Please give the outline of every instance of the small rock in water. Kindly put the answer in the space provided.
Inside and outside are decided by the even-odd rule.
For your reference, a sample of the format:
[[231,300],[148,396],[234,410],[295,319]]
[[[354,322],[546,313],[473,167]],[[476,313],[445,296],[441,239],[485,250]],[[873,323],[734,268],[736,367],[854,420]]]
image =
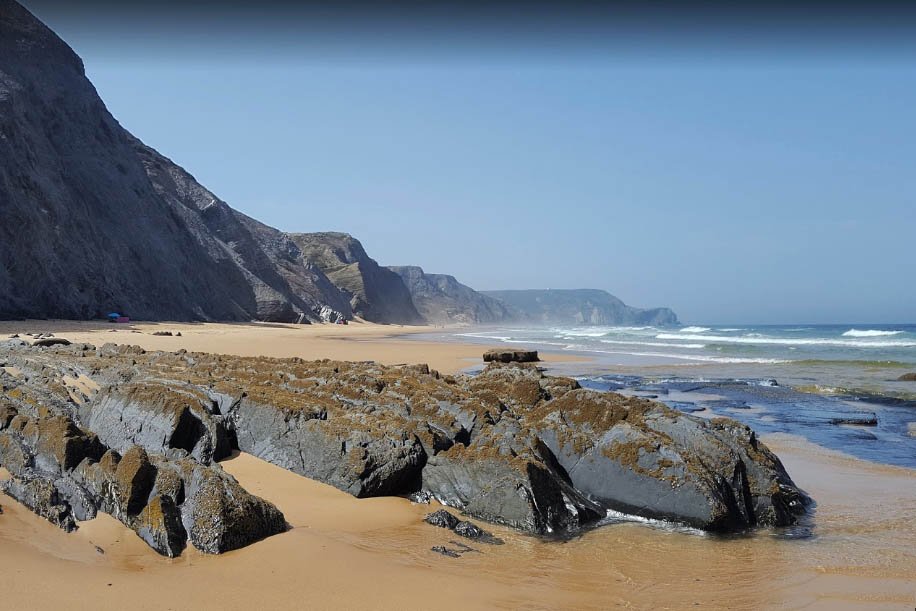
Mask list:
[[907,381],[916,382],[916,372],[911,372],[913,373],[907,373],[900,376],[897,380],[898,381]]
[[431,548],[431,551],[441,554],[445,556],[454,558],[458,558],[462,555],[458,551],[450,549],[444,546],[435,546]]
[[182,333],[180,332],[175,332],[174,336],[177,337],[182,337]]
[[873,413],[864,413],[860,415],[837,416],[829,418],[828,422],[831,424],[844,424],[864,426],[877,426],[878,422],[877,416]]
[[469,521],[461,521],[449,512],[444,510],[439,510],[435,512],[427,515],[424,519],[429,524],[454,531],[457,534],[463,537],[485,543],[497,545],[503,544],[502,540],[485,531]]
[[16,339],[20,337],[18,333],[14,333],[9,336],[9,339]]

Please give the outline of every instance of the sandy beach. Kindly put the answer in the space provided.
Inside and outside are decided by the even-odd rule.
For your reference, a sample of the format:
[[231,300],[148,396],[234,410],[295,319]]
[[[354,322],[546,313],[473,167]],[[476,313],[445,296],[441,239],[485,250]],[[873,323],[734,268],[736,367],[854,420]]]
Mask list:
[[[456,535],[422,523],[422,516],[435,508],[398,498],[356,499],[329,486],[296,475],[243,453],[221,463],[248,490],[274,503],[283,511],[292,528],[288,532],[221,556],[208,556],[190,549],[174,561],[159,556],[120,523],[103,514],[70,536],[0,494],[0,589],[4,607],[22,609],[70,608],[77,609],[463,608],[548,609],[655,608],[911,609],[916,600],[916,471],[857,460],[787,435],[765,437],[797,483],[816,499],[814,536],[797,540],[767,531],[726,538],[668,530],[635,523],[600,527],[566,542],[548,541],[491,525],[484,526],[506,541],[503,546],[472,545],[481,552],[450,558],[430,552],[431,546],[448,544]],[[103,323],[0,322],[0,333],[51,332],[74,341],[132,343],[151,349],[212,351],[233,354],[371,360],[389,364],[424,362],[446,374],[480,362],[481,345],[421,342],[399,336],[429,329],[354,324],[345,327],[276,325],[138,324],[112,331]],[[182,337],[151,336],[154,330],[181,331]],[[546,354],[547,365],[568,357]]]
[[[107,342],[136,345],[148,350],[185,350],[242,356],[297,357],[312,360],[323,358],[354,361],[371,360],[387,365],[425,363],[442,373],[453,373],[481,363],[481,356],[487,347],[477,343],[418,342],[404,337],[443,329],[429,326],[382,325],[356,321],[348,325],[321,324],[307,325],[272,323],[178,323],[142,322],[127,324],[74,321],[0,321],[0,339],[16,333],[53,333],[72,341],[101,345]],[[583,357],[557,352],[542,352],[540,356],[548,370],[552,363],[584,361]],[[163,331],[181,333],[181,337],[152,335]],[[505,348],[505,344],[494,342],[493,347]]]

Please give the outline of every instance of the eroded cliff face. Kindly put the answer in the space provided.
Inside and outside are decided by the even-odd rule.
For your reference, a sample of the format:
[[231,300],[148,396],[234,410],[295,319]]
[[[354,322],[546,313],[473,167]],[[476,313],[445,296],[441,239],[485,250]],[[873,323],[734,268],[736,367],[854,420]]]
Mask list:
[[132,145],[132,139],[111,116],[85,76],[82,62],[63,41],[14,1],[4,0],[0,2],[0,258],[4,290],[0,294],[0,317],[49,316],[84,318],[119,307],[144,317],[246,319],[255,308],[252,292],[237,267],[226,254],[206,251],[177,214],[158,197]]
[[426,321],[416,309],[410,293],[401,278],[389,269],[382,267],[367,254],[360,242],[348,234],[335,232],[291,233],[287,236],[300,250],[303,258],[321,270],[340,291],[349,298],[349,306],[355,315],[374,322],[404,324],[421,324]]
[[426,321],[432,324],[491,324],[511,322],[513,318],[508,309],[502,302],[482,294],[459,282],[453,276],[442,274],[427,274],[419,266],[393,266],[388,268],[398,274],[406,286],[417,309]]
[[3,490],[67,531],[98,511],[110,512],[162,553],[177,555],[188,540],[204,551],[225,552],[283,529],[282,513],[241,489],[215,462],[237,449],[360,497],[420,493],[475,517],[537,534],[573,532],[599,521],[611,510],[677,522],[716,532],[795,524],[808,502],[779,461],[748,427],[730,419],[703,420],[674,410],[654,401],[582,389],[574,379],[545,376],[532,365],[491,365],[478,376],[441,376],[424,365],[389,367],[374,364],[145,351],[133,346],[35,345],[16,339],[0,344],[0,462],[13,476]]

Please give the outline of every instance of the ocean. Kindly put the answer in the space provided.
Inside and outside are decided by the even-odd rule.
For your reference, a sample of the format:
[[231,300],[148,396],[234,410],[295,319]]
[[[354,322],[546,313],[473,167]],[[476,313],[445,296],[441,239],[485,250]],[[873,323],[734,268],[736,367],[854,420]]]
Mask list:
[[[916,325],[840,324],[836,325],[707,325],[668,327],[640,326],[545,326],[464,328],[436,334],[436,339],[484,344],[488,346],[509,345],[587,357],[569,362],[550,363],[549,372],[574,377],[585,387],[651,398],[679,410],[702,417],[727,416],[746,423],[760,434],[785,433],[801,437],[824,447],[878,463],[916,468],[916,382],[898,380],[903,373],[916,372]],[[479,363],[467,371],[479,370]]]
[[844,325],[707,325],[694,325],[678,327],[629,326],[585,327],[528,327],[483,329],[456,333],[458,337],[510,343],[538,344],[551,349],[593,354],[608,364],[631,365],[664,365],[717,363],[722,364],[781,364],[795,362],[833,361],[837,363],[850,362],[880,366],[916,366],[916,325]]

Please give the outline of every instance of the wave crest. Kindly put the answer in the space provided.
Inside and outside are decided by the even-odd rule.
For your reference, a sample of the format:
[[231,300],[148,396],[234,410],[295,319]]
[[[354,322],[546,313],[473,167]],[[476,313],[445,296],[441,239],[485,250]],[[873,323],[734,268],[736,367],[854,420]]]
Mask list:
[[916,347],[916,341],[902,340],[868,340],[850,339],[846,340],[819,338],[784,338],[764,337],[760,334],[750,334],[740,337],[694,334],[670,334],[662,333],[655,336],[655,339],[666,340],[689,340],[708,343],[778,345],[787,346],[839,346],[859,348],[899,348]]
[[845,337],[881,337],[899,335],[902,331],[867,330],[850,329],[841,335]]

